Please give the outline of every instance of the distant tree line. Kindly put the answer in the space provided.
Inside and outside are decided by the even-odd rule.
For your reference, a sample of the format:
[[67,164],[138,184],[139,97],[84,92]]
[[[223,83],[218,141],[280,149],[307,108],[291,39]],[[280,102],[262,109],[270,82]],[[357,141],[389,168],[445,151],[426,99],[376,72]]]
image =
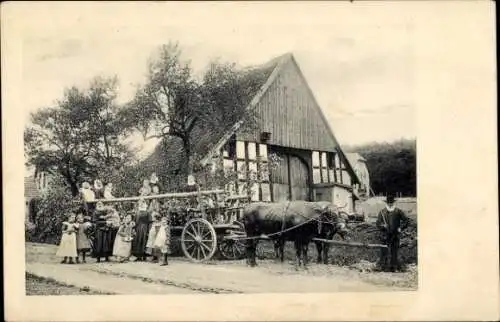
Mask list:
[[357,152],[366,159],[370,177],[371,187],[375,195],[391,193],[400,194],[404,196],[416,196],[416,139],[402,139],[391,143],[372,143],[356,146],[348,146],[344,147],[344,151],[349,152]]

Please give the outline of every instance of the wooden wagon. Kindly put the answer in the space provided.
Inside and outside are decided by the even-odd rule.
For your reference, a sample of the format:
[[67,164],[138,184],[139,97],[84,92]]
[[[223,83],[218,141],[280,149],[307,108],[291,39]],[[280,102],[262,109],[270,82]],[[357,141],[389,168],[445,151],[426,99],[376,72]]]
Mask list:
[[137,197],[129,197],[95,200],[96,203],[100,201],[104,204],[118,204],[121,209],[126,211],[125,208],[133,209],[135,204],[141,199],[147,202],[157,200],[161,209],[169,213],[172,243],[179,242],[185,256],[194,262],[201,262],[210,260],[217,254],[226,259],[241,259],[245,257],[245,247],[243,242],[233,236],[244,236],[244,227],[239,221],[243,207],[249,202],[249,197],[245,195],[237,195],[227,196],[224,190],[210,190],[205,191],[178,193],[170,193]]
[[[170,193],[140,197],[129,197],[109,199],[99,199],[94,202],[100,201],[106,204],[134,204],[141,200],[157,200],[169,213],[171,228],[171,237],[173,242],[179,242],[184,255],[193,262],[202,262],[210,260],[217,254],[226,259],[240,259],[245,258],[245,242],[247,238],[243,226],[240,221],[243,207],[251,201],[248,195],[237,195],[227,196],[224,190],[210,190],[206,191],[179,193]],[[386,248],[386,245],[329,240],[315,238],[313,240],[325,243],[345,246],[375,248]],[[259,236],[258,239],[265,240],[270,240],[269,236]]]

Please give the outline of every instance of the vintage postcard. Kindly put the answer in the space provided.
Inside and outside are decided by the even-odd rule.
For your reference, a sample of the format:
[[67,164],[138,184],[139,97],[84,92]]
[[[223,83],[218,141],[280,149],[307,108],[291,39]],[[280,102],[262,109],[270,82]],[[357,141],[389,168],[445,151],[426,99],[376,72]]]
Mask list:
[[2,91],[6,321],[283,320],[460,320],[499,318],[498,237],[494,5],[490,2],[266,2],[9,2],[2,5]]

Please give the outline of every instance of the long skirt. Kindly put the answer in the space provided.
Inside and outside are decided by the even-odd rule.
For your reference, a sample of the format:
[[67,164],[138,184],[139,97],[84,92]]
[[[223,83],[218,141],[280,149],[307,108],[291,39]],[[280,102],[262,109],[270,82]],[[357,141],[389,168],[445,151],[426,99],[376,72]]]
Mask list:
[[98,258],[103,257],[107,257],[112,256],[114,240],[116,235],[116,229],[100,229],[98,228],[95,233],[94,256]]
[[113,255],[116,256],[125,257],[129,257],[131,254],[131,241],[125,241],[123,237],[119,235],[116,235],[116,237],[113,248]]
[[132,243],[132,254],[136,257],[145,257],[146,255],[146,247],[148,239],[149,231],[149,225],[145,223],[140,223],[135,227],[136,231],[136,235]]
[[74,233],[71,234],[63,233],[59,247],[56,253],[57,258],[58,257],[77,257],[76,234]]

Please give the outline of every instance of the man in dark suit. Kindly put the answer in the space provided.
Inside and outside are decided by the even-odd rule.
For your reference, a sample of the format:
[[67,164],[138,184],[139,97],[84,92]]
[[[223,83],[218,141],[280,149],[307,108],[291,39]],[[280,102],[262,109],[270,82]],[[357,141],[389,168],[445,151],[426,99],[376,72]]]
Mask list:
[[[394,272],[402,269],[398,260],[398,252],[400,244],[400,232],[408,227],[409,219],[403,211],[394,205],[395,201],[394,195],[388,195],[386,199],[386,206],[379,212],[376,225],[380,231],[382,243],[388,246],[388,248],[381,248],[381,256],[379,264],[379,268],[384,271],[390,270],[389,271]],[[390,261],[388,262],[389,253],[390,255]]]

